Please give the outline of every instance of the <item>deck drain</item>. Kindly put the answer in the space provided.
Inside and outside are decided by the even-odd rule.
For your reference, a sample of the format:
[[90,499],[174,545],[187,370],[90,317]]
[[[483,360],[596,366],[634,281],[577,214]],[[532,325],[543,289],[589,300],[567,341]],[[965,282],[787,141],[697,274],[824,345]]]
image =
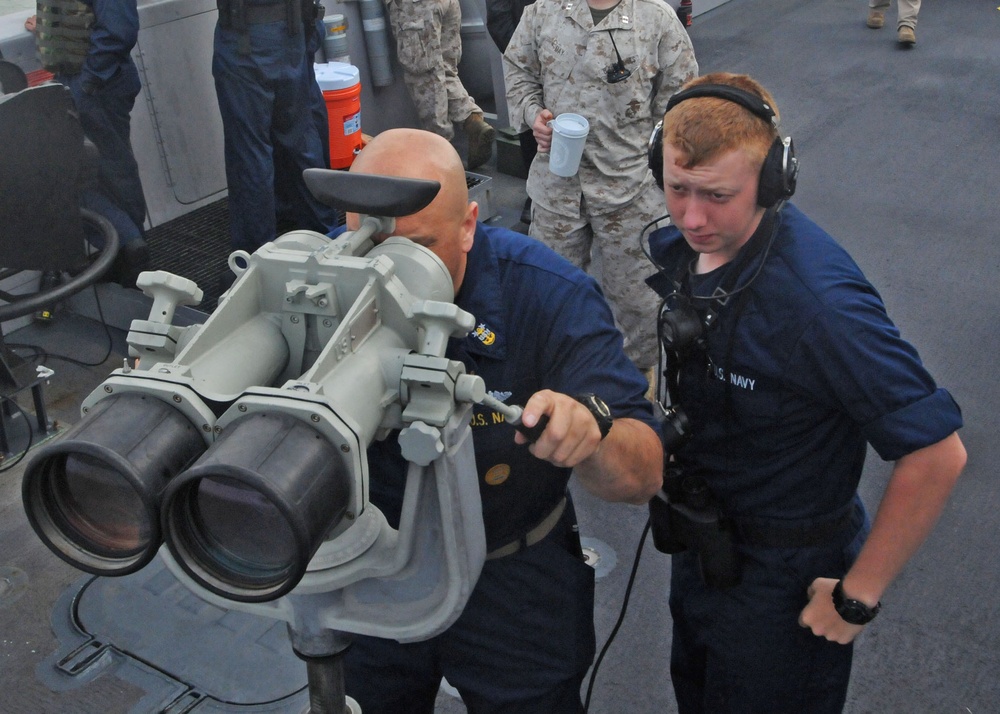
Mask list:
[[595,572],[595,577],[599,579],[605,576],[613,570],[617,563],[617,557],[615,551],[606,543],[595,538],[583,537],[581,542],[584,558],[587,564],[594,568]]

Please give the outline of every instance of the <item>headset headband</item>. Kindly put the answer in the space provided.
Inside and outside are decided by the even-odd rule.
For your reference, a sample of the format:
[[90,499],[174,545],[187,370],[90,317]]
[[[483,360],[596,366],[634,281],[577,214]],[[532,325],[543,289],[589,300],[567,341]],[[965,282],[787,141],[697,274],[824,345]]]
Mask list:
[[679,103],[688,99],[703,97],[712,97],[724,99],[738,104],[777,129],[778,123],[776,113],[769,104],[760,97],[744,90],[729,85],[717,84],[700,84],[678,92],[669,99],[666,109],[666,113]]
[[[703,84],[690,87],[675,94],[667,101],[666,114],[679,103],[691,98],[712,97],[736,103],[767,123],[775,133],[775,137],[765,157],[760,171],[757,202],[760,206],[768,208],[792,196],[796,187],[798,168],[798,161],[790,138],[781,139],[776,112],[762,97],[730,85],[718,84]],[[658,186],[663,189],[663,120],[656,124],[648,144],[647,163]]]

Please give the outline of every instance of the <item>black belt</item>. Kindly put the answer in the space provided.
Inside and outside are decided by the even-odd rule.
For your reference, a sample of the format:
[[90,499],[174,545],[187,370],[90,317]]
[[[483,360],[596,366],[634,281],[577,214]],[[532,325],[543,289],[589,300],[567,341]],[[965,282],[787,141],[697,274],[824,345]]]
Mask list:
[[778,548],[791,548],[812,547],[827,544],[844,530],[860,512],[853,498],[848,505],[827,516],[799,521],[783,521],[733,518],[735,528],[741,542],[751,546]]
[[82,71],[83,63],[82,57],[80,63],[72,62],[65,62],[53,65],[52,64],[42,67],[47,71],[51,72],[54,76],[62,76],[71,77],[79,75]]
[[527,547],[535,544],[541,541],[550,533],[561,518],[566,508],[567,498],[563,497],[556,505],[550,513],[544,517],[540,523],[530,530],[522,537],[518,539],[487,553],[486,560],[491,560],[512,555]]

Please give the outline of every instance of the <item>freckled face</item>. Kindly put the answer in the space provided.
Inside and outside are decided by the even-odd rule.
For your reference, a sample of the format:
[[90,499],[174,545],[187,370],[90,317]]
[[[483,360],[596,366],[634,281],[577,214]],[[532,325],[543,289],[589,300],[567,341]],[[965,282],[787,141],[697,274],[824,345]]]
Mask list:
[[760,168],[744,151],[732,150],[701,164],[688,168],[681,167],[684,156],[673,146],[666,144],[664,148],[664,189],[667,206],[673,222],[678,228],[691,248],[700,254],[697,268],[699,272],[706,272],[721,266],[733,259],[756,229],[765,210],[756,203]]

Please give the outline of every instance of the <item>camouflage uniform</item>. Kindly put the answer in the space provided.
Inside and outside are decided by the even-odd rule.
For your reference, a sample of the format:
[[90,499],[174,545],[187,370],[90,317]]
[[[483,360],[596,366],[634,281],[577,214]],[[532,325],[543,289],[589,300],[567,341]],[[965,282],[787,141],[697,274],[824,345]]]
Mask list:
[[[540,152],[531,165],[526,189],[534,204],[530,233],[581,267],[589,267],[592,250],[600,256],[602,285],[626,339],[626,351],[635,364],[644,370],[656,364],[657,349],[655,327],[658,298],[641,282],[651,268],[638,245],[642,226],[665,212],[664,201],[647,168],[647,145],[653,126],[663,116],[668,99],[685,82],[697,76],[698,69],[690,39],[671,7],[660,0],[623,0],[595,27],[589,6],[582,0],[543,0],[527,7],[504,55],[504,70],[511,120],[527,130],[544,108],[557,115],[568,111],[584,115],[591,125],[578,175],[565,179],[548,171],[549,154]],[[631,77],[618,83],[607,82],[607,69],[618,60],[611,36]]]
[[458,64],[461,58],[461,12],[459,0],[387,0],[387,6],[389,19],[397,47],[397,57],[404,71],[404,80],[414,104],[422,127],[450,140],[454,137],[453,123],[463,121],[473,114],[482,115],[483,111],[469,95],[458,77]]

